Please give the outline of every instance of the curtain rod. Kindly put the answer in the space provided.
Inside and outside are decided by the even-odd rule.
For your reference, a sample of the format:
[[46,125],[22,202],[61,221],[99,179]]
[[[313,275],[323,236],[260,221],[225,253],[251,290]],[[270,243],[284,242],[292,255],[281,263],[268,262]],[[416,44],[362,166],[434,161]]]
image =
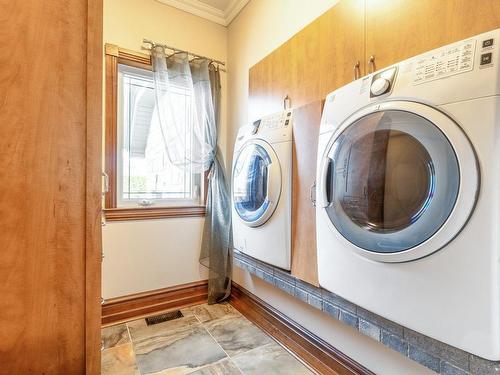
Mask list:
[[[148,39],[144,38],[143,43],[149,44],[153,47],[158,46],[168,49],[169,49],[177,53],[181,52],[182,53],[187,53],[187,54],[195,57],[196,58],[200,58],[208,60],[215,63],[219,65],[225,66],[225,62],[218,60],[213,59],[200,55],[187,51],[176,48],[163,44],[155,43],[155,42]],[[151,48],[147,48],[145,49],[149,49]]]

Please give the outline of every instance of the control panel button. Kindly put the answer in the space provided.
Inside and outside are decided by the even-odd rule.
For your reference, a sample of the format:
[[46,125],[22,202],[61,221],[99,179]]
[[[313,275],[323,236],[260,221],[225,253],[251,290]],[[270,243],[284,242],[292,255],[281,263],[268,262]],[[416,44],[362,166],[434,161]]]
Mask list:
[[481,55],[480,65],[487,65],[492,63],[492,54],[490,51],[489,53],[485,53]]
[[493,46],[494,42],[494,39],[492,38],[485,40],[482,42],[482,48],[487,48]]
[[381,95],[385,93],[388,89],[390,85],[390,81],[384,78],[377,78],[372,84],[370,89],[372,94],[378,96],[376,95]]

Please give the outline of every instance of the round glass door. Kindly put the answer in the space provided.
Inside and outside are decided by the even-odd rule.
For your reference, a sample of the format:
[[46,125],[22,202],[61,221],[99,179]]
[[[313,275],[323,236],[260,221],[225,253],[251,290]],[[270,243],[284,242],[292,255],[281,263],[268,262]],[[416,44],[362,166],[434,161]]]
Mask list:
[[270,217],[274,211],[278,202],[281,189],[281,173],[277,157],[270,145],[265,142],[255,140],[243,146],[240,151],[234,164],[233,173],[233,200],[234,208],[239,217],[249,226],[258,226],[264,224]]
[[377,253],[398,253],[414,248],[431,238],[444,224],[450,216],[457,202],[460,186],[460,170],[457,156],[451,143],[442,131],[430,120],[418,114],[403,110],[389,109],[369,113],[357,119],[344,129],[331,144],[325,166],[325,179],[326,211],[335,228],[351,243],[364,250]]

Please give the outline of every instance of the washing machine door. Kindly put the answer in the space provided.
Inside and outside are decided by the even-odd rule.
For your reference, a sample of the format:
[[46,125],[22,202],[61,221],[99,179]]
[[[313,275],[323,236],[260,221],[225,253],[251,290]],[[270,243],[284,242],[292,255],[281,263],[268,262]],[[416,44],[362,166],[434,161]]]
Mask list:
[[264,224],[272,215],[278,203],[281,192],[281,170],[278,158],[271,145],[264,141],[260,140],[251,140],[242,146],[234,163],[233,172],[233,206],[240,219],[247,225],[251,227],[256,227]]
[[420,103],[404,101],[394,101],[367,107],[346,120],[330,140],[320,167],[320,204],[334,227],[360,254],[376,260],[392,262],[401,262],[415,260],[439,250],[456,236],[466,223],[474,208],[479,184],[479,174],[475,154],[469,141],[459,126],[449,117],[437,109]]

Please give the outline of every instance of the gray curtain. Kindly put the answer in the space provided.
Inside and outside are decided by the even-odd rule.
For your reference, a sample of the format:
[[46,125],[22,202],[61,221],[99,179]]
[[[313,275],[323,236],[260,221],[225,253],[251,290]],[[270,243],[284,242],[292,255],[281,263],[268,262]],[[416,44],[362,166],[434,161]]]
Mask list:
[[[225,174],[225,170],[218,142],[218,136],[221,95],[220,72],[209,60],[203,59],[188,60],[188,55],[183,53],[166,56],[164,48],[154,47],[152,51],[152,59],[156,98],[156,105],[164,144],[172,164],[180,168],[190,168],[208,174],[207,204],[200,258],[200,263],[208,267],[209,271],[208,292],[208,302],[211,304],[219,302],[228,297],[230,293],[232,272],[232,233],[229,189]],[[186,94],[187,103],[183,103],[184,108],[191,108],[187,111],[179,111],[178,105],[171,97],[171,93],[181,88]]]
[[[230,199],[230,193],[220,149],[215,138],[215,145],[216,151],[213,163],[210,170],[207,197],[207,206],[204,226],[202,246],[200,257],[200,262],[209,268],[208,299],[209,304],[220,302],[227,298],[231,292],[233,242],[232,233]],[[221,96],[220,73],[219,69],[209,65],[208,74],[210,85],[214,118],[217,130],[220,123],[220,108]]]

